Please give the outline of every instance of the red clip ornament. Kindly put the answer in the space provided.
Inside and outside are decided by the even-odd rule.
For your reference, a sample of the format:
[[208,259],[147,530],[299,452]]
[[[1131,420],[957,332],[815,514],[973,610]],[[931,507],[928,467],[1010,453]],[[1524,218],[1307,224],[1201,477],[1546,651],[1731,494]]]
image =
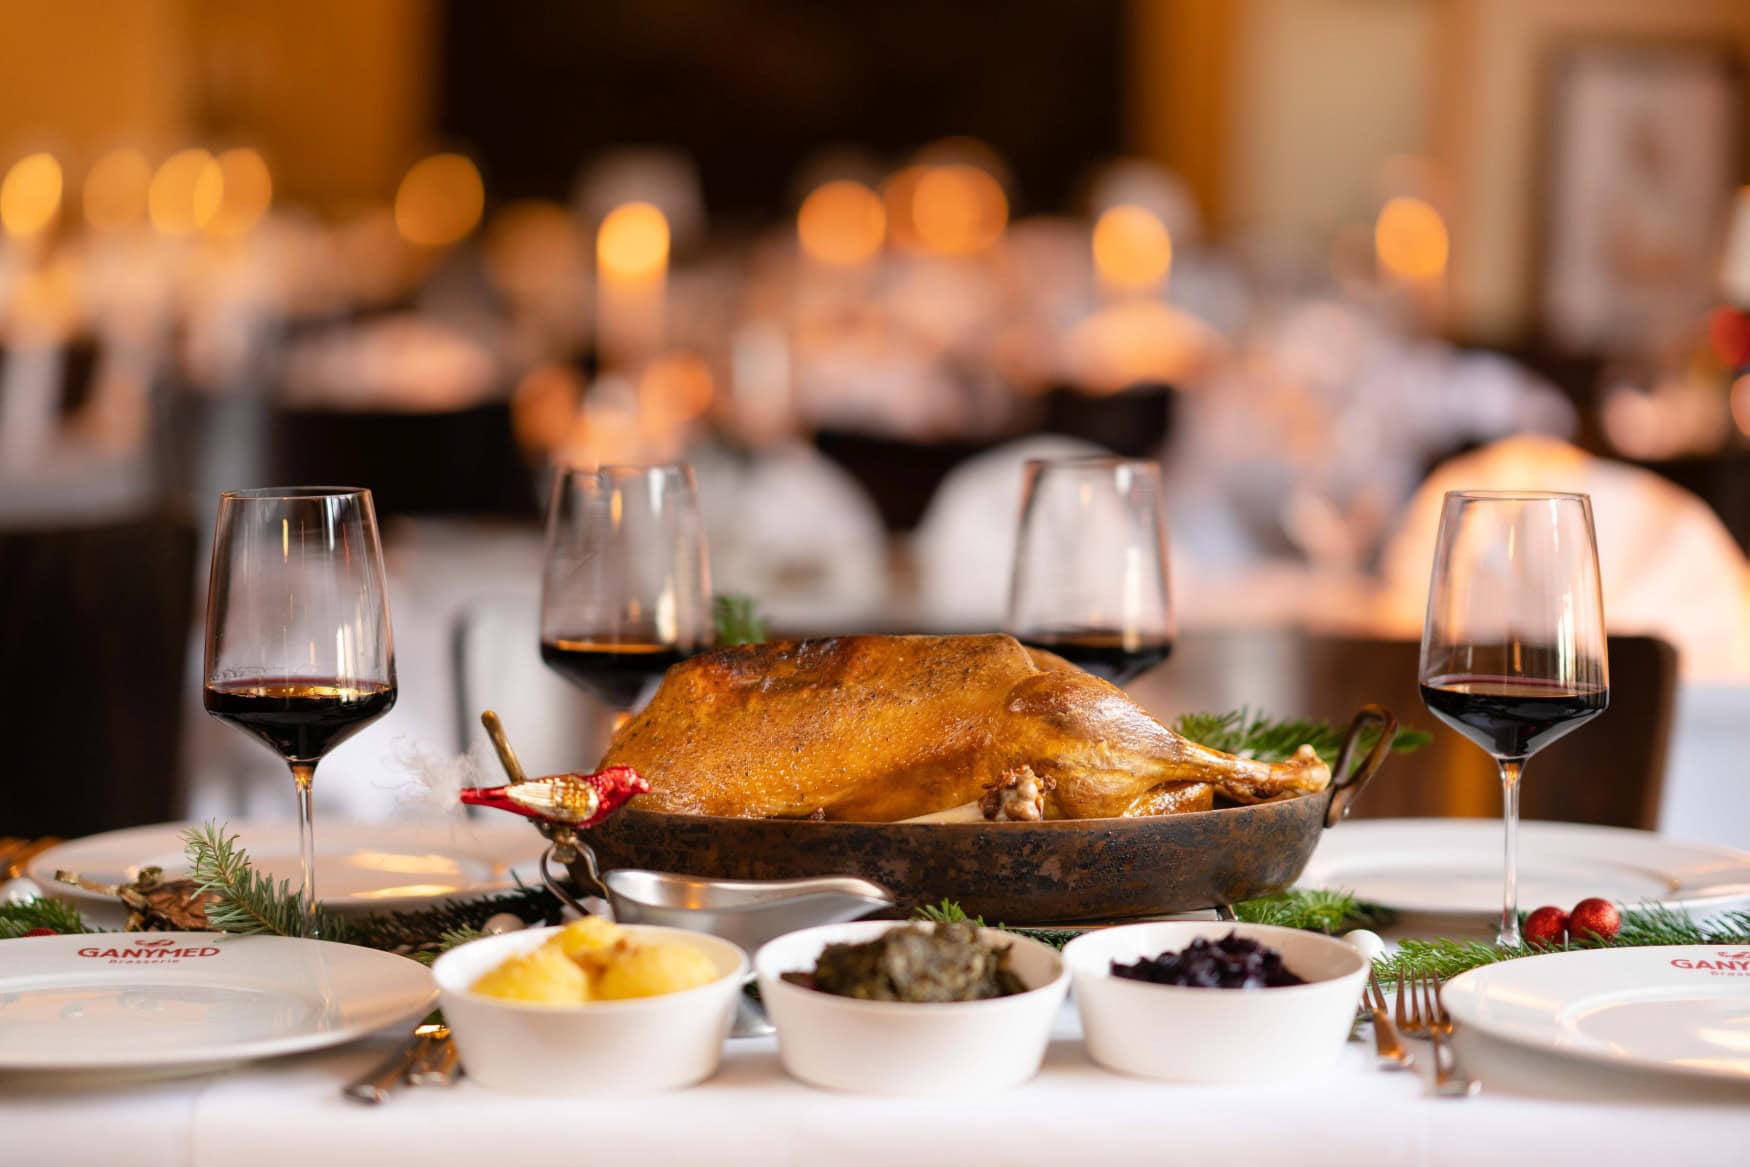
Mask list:
[[585,775],[566,773],[490,788],[463,788],[461,802],[508,811],[539,822],[586,830],[598,825],[636,795],[650,791],[650,783],[629,766],[611,766],[599,772]]

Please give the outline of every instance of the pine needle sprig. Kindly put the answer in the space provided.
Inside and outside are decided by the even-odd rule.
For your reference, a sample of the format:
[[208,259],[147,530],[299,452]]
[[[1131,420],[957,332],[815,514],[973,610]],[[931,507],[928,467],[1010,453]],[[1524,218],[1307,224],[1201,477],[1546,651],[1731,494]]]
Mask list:
[[60,934],[85,934],[101,931],[88,926],[81,913],[69,903],[44,897],[14,903],[0,904],[0,940],[18,938],[35,929],[46,928]]
[[1696,945],[1750,946],[1750,910],[1726,913],[1701,923],[1683,910],[1663,905],[1649,904],[1623,911],[1619,934],[1608,942],[1594,937],[1551,946],[1524,944],[1503,948],[1484,941],[1443,938],[1402,940],[1396,953],[1376,960],[1376,971],[1383,977],[1430,975],[1444,981],[1472,969],[1517,958],[1577,949]]
[[[1222,752],[1266,762],[1279,762],[1290,758],[1302,744],[1309,744],[1328,765],[1336,764],[1348,729],[1312,719],[1275,720],[1246,708],[1225,713],[1190,713],[1180,715],[1172,725],[1175,732],[1191,741]],[[1433,738],[1428,732],[1400,726],[1392,741],[1392,752],[1408,753],[1427,745]],[[1363,758],[1378,740],[1379,728],[1370,725],[1363,728],[1358,739],[1357,759]]]
[[1389,911],[1361,901],[1345,890],[1292,889],[1285,892],[1235,904],[1234,911],[1238,920],[1245,923],[1269,925],[1335,934],[1340,930],[1365,927],[1376,928],[1390,922],[1392,915]]
[[514,891],[479,899],[445,901],[414,911],[376,914],[350,919],[351,942],[379,949],[398,952],[424,959],[438,955],[460,941],[454,937],[476,938],[487,920],[496,915],[510,913],[530,927],[559,922],[562,906],[557,898],[543,887],[523,885]]
[[713,615],[717,648],[764,642],[767,638],[767,625],[758,613],[756,601],[750,596],[737,593],[715,595],[713,602]]
[[[210,822],[199,828],[191,828],[182,833],[192,880],[201,891],[214,897],[206,907],[207,922],[214,930],[241,935],[303,936],[305,916],[301,894],[291,891],[289,880],[276,881],[254,869],[236,834],[227,834],[223,827]],[[343,921],[317,908],[316,924],[323,938],[348,943],[352,931]]]

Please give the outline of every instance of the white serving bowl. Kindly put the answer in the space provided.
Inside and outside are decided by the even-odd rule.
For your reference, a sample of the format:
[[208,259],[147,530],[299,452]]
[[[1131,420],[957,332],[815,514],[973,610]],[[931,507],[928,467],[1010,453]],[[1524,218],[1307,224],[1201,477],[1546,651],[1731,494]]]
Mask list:
[[668,927],[624,925],[623,929],[642,941],[683,944],[702,952],[718,970],[718,980],[690,990],[653,997],[563,1005],[516,1002],[471,993],[470,985],[505,959],[535,949],[562,929],[553,927],[514,932],[469,942],[442,955],[431,967],[440,992],[440,1005],[468,1075],[486,1087],[533,1095],[648,1094],[687,1086],[711,1075],[717,1068],[749,964],[741,948],[717,937]]
[[[1114,927],[1084,934],[1066,946],[1063,955],[1072,977],[1088,1052],[1098,1064],[1124,1074],[1150,1078],[1209,1083],[1255,1083],[1299,1076],[1333,1061],[1350,1033],[1369,963],[1347,943],[1318,934],[1281,927],[1221,922],[1162,922]],[[1309,983],[1297,986],[1248,989],[1197,988],[1154,984],[1112,976],[1111,961],[1126,963],[1182,949],[1197,938],[1220,939],[1232,932],[1280,951],[1286,967]]]
[[969,1002],[917,1003],[866,1001],[842,997],[784,982],[782,973],[812,970],[821,951],[831,943],[868,941],[906,922],[876,921],[815,927],[780,937],[761,947],[753,960],[763,1003],[777,1031],[782,1065],[797,1079],[828,1089],[883,1095],[956,1097],[989,1093],[1024,1082],[1037,1073],[1069,981],[1060,955],[1045,944],[995,929],[982,929],[985,941],[1012,947],[1009,966],[1028,990],[1008,997]]

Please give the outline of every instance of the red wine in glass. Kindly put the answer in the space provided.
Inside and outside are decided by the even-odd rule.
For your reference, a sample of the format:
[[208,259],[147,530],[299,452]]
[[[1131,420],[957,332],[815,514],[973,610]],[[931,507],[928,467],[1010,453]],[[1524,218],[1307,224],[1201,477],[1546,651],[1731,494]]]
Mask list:
[[1071,628],[1059,630],[1046,630],[1030,634],[1024,639],[1029,645],[1052,652],[1089,672],[1118,685],[1131,681],[1167,659],[1173,646],[1170,638],[1134,639],[1115,632]]
[[203,702],[207,712],[252,734],[290,762],[314,762],[390,710],[396,701],[397,691],[395,685],[369,682],[347,682],[335,679],[297,680],[244,679],[208,683]]
[[689,465],[565,468],[556,476],[548,510],[540,626],[540,651],[544,663],[617,711],[622,721],[644,690],[662,677],[670,665],[709,646],[713,637],[708,560],[695,478]]
[[303,926],[306,937],[317,934],[312,788],[317,765],[329,752],[390,710],[396,701],[397,685],[381,546],[370,491],[359,488],[316,486],[230,491],[220,495],[208,594],[203,703],[207,712],[261,740],[288,764],[298,797]]
[[661,679],[666,670],[687,655],[675,646],[651,641],[617,639],[611,636],[542,638],[541,653],[544,663],[615,709],[630,708],[646,687]]
[[1151,461],[1104,457],[1028,461],[1023,468],[1023,497],[1012,568],[1006,630],[1023,642],[1050,651],[1117,685],[1131,680],[1168,658],[1176,624],[1170,596],[1164,494],[1159,465]]
[[1608,705],[1608,691],[1604,686],[1561,682],[1531,678],[1458,674],[1431,678],[1420,686],[1422,698],[1430,711],[1495,757],[1526,758],[1602,713]]
[[1527,761],[1538,751],[1603,712],[1608,702],[1608,652],[1596,542],[1589,498],[1573,493],[1481,490],[1449,492],[1444,499],[1433,564],[1418,679],[1425,704],[1439,719],[1476,743],[1496,760],[1503,789],[1503,897],[1497,944],[1510,948],[1521,943],[1517,906],[1517,834],[1519,791]]

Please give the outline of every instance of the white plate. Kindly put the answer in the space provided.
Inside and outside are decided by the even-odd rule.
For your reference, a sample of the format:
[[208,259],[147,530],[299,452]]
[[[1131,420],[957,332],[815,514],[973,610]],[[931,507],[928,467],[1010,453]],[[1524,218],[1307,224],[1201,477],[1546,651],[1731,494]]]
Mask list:
[[[445,822],[422,824],[368,824],[319,821],[315,825],[317,890],[320,902],[331,910],[392,911],[422,907],[445,898],[491,894],[515,888],[518,874],[525,883],[539,883],[538,856],[545,845],[533,827],[520,823]],[[30,863],[28,875],[44,888],[69,899],[109,904],[115,901],[97,893],[54,882],[56,869],[70,870],[99,883],[129,883],[143,867],[157,865],[172,879],[187,872],[181,832],[200,823],[168,823],[104,833],[73,840],[38,854]],[[301,886],[296,823],[240,823],[225,828],[239,837],[257,871]]]
[[1750,1084],[1750,949],[1725,946],[1676,946],[1668,947],[1579,950],[1511,960],[1477,969],[1452,979],[1441,995],[1456,1022],[1498,1039],[1560,1055],[1627,1068],[1694,1075]]
[[351,945],[281,937],[156,932],[48,936],[0,941],[0,1072],[194,1072],[237,1062],[333,1046],[390,1026],[408,1024],[430,1011],[437,994],[428,969],[407,958]]
[[[1713,846],[1685,843],[1642,831],[1569,823],[1523,822],[1519,838],[1519,903],[1525,910],[1550,903],[1566,909],[1584,898],[1598,896],[1629,906],[1646,902],[1708,912],[1750,899],[1750,854]],[[1384,819],[1346,822],[1325,833],[1299,882],[1302,887],[1346,889],[1365,901],[1410,913],[1498,915],[1502,884],[1502,823],[1492,819]]]

